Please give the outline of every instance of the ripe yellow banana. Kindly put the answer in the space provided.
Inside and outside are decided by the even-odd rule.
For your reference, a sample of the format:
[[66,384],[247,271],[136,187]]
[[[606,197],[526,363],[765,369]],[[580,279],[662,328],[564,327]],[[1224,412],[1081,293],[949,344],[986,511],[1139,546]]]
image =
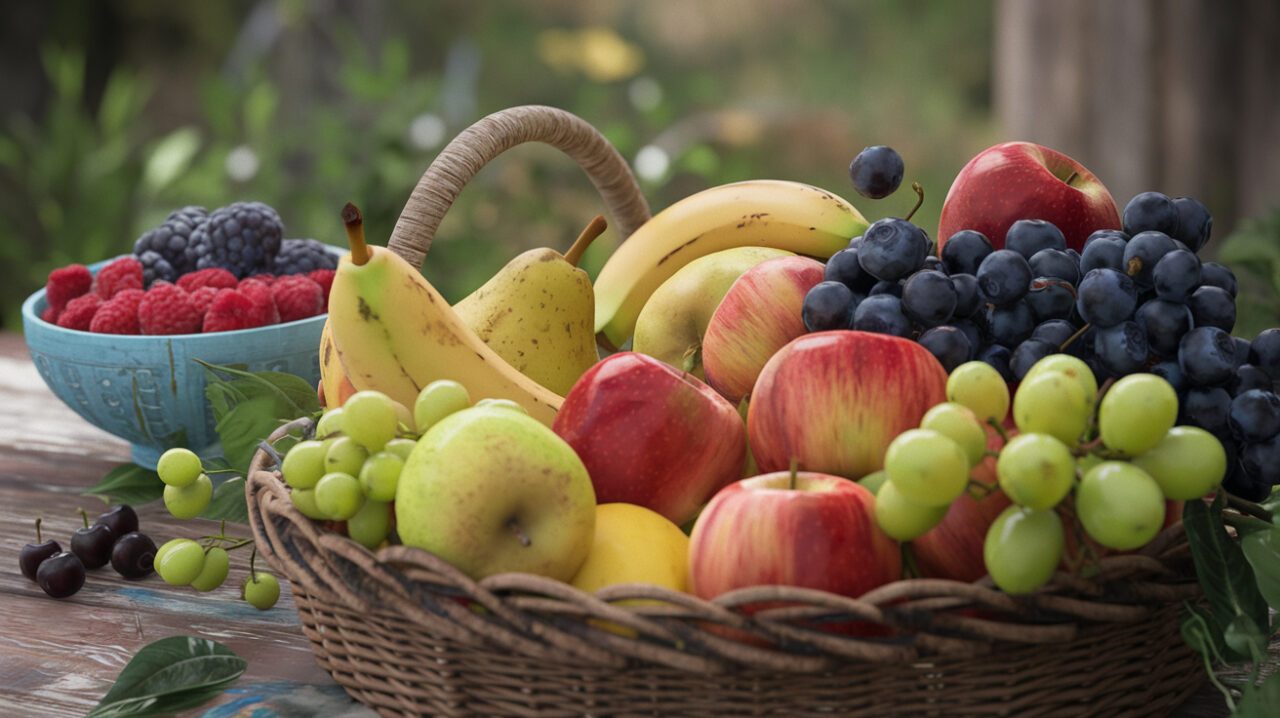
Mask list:
[[320,339],[319,352],[320,374],[320,393],[326,409],[340,408],[356,390],[347,378],[342,366],[333,337],[332,326],[327,320]]
[[[356,390],[374,389],[411,408],[422,387],[437,379],[451,379],[464,384],[473,399],[500,398],[516,401],[536,419],[550,426],[563,399],[520,373],[480,340],[414,266],[386,248],[364,246],[362,232],[351,232],[352,252],[341,258],[330,293],[329,318],[333,343],[344,373]],[[353,222],[358,225],[358,212]]]
[[856,208],[833,193],[802,183],[774,180],[751,180],[714,187],[685,198],[656,215],[632,234],[610,258],[595,281],[595,329],[603,341],[617,348],[631,337],[641,308],[657,288],[683,266],[702,256],[740,246],[765,246],[823,259],[848,245],[849,240],[865,231],[868,223]]

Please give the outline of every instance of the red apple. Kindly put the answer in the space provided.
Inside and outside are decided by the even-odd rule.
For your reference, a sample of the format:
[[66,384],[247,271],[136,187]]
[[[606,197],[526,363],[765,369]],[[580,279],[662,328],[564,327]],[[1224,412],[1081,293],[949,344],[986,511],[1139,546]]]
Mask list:
[[805,335],[790,342],[769,360],[757,381],[748,410],[748,429],[753,455],[762,472],[784,470],[794,458],[801,469],[856,479],[882,468],[884,455],[889,443],[902,432],[917,427],[926,410],[945,400],[946,371],[926,349],[911,340],[864,332],[839,330]]
[[1120,229],[1120,216],[1111,194],[1097,177],[1077,161],[1058,151],[1028,142],[1007,142],[984,150],[968,162],[955,179],[943,204],[938,233],[939,252],[952,234],[965,229],[975,230],[985,235],[997,250],[1004,246],[1006,232],[1015,221],[1022,219],[1041,219],[1051,222],[1063,232],[1069,247],[1081,252],[1085,239],[1096,229]]
[[652,357],[632,352],[616,353],[593,366],[572,387],[555,419],[552,429],[572,446],[587,467],[599,504],[621,502],[645,506],[681,526],[718,490],[741,477],[746,458],[745,428],[737,409],[703,382]]
[[874,496],[864,488],[844,478],[801,471],[793,477],[790,472],[778,472],[741,480],[719,491],[696,521],[690,541],[690,591],[707,600],[734,589],[759,585],[784,585],[810,588],[853,597],[902,577],[899,545],[880,530],[874,518]]
[[701,356],[708,384],[735,405],[750,393],[763,367],[776,352],[790,341],[806,333],[801,314],[805,296],[812,287],[823,280],[824,264],[806,257],[789,256],[767,260],[746,271],[732,285],[712,316],[702,341]]

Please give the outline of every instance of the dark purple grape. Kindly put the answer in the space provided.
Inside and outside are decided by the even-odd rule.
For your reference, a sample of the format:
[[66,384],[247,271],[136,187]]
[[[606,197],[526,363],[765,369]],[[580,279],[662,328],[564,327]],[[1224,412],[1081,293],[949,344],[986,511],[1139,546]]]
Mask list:
[[901,298],[903,291],[903,286],[901,282],[897,281],[879,281],[868,291],[868,296],[879,295],[887,295]]
[[1120,239],[1122,243],[1128,241],[1129,235],[1118,229],[1100,229],[1091,233],[1086,239],[1082,246],[1082,250],[1087,247],[1096,240],[1104,238]]
[[155,554],[157,549],[154,543],[148,536],[135,531],[120,537],[116,542],[111,555],[111,563],[114,569],[123,577],[127,579],[141,579],[152,573]]
[[1234,436],[1245,442],[1254,443],[1266,441],[1280,433],[1280,398],[1270,390],[1252,389],[1233,398],[1228,417],[1228,424]]
[[1153,270],[1152,278],[1155,291],[1160,298],[1171,301],[1184,302],[1200,283],[1200,259],[1194,254],[1185,250],[1175,250],[1167,254],[1159,260]]
[[876,278],[863,270],[858,260],[858,249],[845,249],[837,252],[830,257],[826,265],[823,280],[841,282],[855,292],[865,293],[877,282]]
[[1016,381],[1010,367],[1011,351],[1005,346],[998,344],[991,344],[981,349],[977,354],[976,359],[984,362],[996,369],[1007,382]]
[[1251,343],[1249,362],[1266,372],[1273,380],[1280,381],[1280,328],[1265,329],[1257,335]]
[[1228,434],[1228,419],[1232,398],[1226,390],[1220,387],[1189,388],[1182,406],[1182,422],[1202,428],[1220,437]]
[[1040,323],[1033,331],[1030,339],[1048,342],[1056,347],[1060,347],[1077,332],[1077,328],[1070,321],[1055,319]]
[[953,322],[949,325],[959,330],[969,339],[970,346],[973,351],[982,346],[982,335],[980,329],[973,321],[966,319]]
[[960,273],[949,275],[957,297],[956,307],[952,315],[958,318],[965,318],[973,316],[982,306],[982,295],[976,277],[971,274]]
[[1064,279],[1040,277],[1032,281],[1025,301],[1030,306],[1039,322],[1069,318],[1075,305],[1076,295],[1074,288]]
[[1278,442],[1273,441],[1265,444],[1245,447],[1239,461],[1229,464],[1227,474],[1222,483],[1222,488],[1231,494],[1248,501],[1262,502],[1270,495],[1274,480],[1280,480],[1276,467],[1280,465],[1280,449],[1273,448]]
[[858,249],[858,257],[862,268],[880,280],[894,281],[905,278],[922,267],[931,245],[926,233],[914,224],[898,218],[884,218],[872,223],[864,234]]
[[136,512],[128,504],[119,504],[100,514],[95,523],[103,524],[109,527],[116,538],[139,529],[139,522]]
[[902,311],[901,302],[896,296],[882,294],[869,296],[858,305],[854,312],[852,329],[907,338],[911,336],[911,322]]
[[1081,256],[1080,269],[1082,276],[1095,269],[1105,268],[1120,271],[1124,270],[1124,252],[1125,240],[1110,236],[1100,238],[1085,246]]
[[949,374],[958,366],[970,360],[973,352],[973,348],[964,332],[952,326],[937,326],[926,331],[920,335],[918,342],[932,354]]
[[1049,277],[1062,279],[1074,285],[1079,283],[1081,277],[1080,268],[1080,259],[1068,251],[1053,249],[1046,249],[1038,252],[1030,258],[1029,262],[1033,275],[1039,277]]
[[56,598],[64,598],[75,594],[83,587],[86,578],[85,567],[74,553],[61,552],[46,559],[40,563],[36,573],[36,581],[47,595]]
[[981,233],[973,230],[962,230],[952,235],[944,244],[941,253],[941,259],[946,266],[949,274],[975,274],[983,259],[993,252],[993,248],[987,237]]
[[116,538],[109,526],[97,523],[91,526],[87,524],[87,516],[85,516],[85,526],[74,531],[70,543],[70,551],[77,556],[86,569],[96,569],[109,562],[112,549]]
[[1006,346],[1016,346],[1029,338],[1036,324],[1034,313],[1024,301],[1005,306],[988,307],[985,313],[985,322],[988,333],[994,342]]
[[1235,343],[1228,333],[1216,327],[1195,327],[1184,335],[1180,343],[1178,355],[1180,365],[1186,378],[1194,385],[1203,386],[1214,386],[1226,382],[1237,368]]
[[941,259],[934,255],[931,254],[926,257],[921,271],[935,271],[946,275],[948,272]]
[[1233,272],[1223,265],[1213,262],[1203,262],[1201,269],[1201,285],[1215,286],[1226,290],[1234,300],[1237,295],[1238,287],[1236,278]]
[[899,153],[887,146],[870,146],[862,150],[853,160],[849,168],[849,173],[853,186],[858,193],[870,199],[881,199],[890,195],[898,189],[902,181],[905,169],[903,160]]
[[924,270],[911,275],[904,285],[901,300],[902,309],[909,319],[925,327],[935,327],[945,323],[951,319],[959,299],[950,279],[941,272]]
[[1162,357],[1176,357],[1181,339],[1193,327],[1192,314],[1186,305],[1161,299],[1153,299],[1143,304],[1136,312],[1135,319],[1146,333],[1152,351]]
[[1123,210],[1123,223],[1124,231],[1131,236],[1148,231],[1162,232],[1167,235],[1176,233],[1179,227],[1178,213],[1172,201],[1166,195],[1156,192],[1143,192],[1133,197]]
[[1193,292],[1186,302],[1192,313],[1196,326],[1209,326],[1216,327],[1228,332],[1233,329],[1236,321],[1236,309],[1234,300],[1227,291],[1215,286],[1202,286]]
[[1240,337],[1233,337],[1232,337],[1235,347],[1235,365],[1237,369],[1248,362],[1251,351],[1251,347],[1250,342]]
[[855,303],[855,294],[847,285],[837,281],[823,281],[813,286],[806,295],[802,307],[802,320],[808,332],[815,332],[848,328]]
[[1126,243],[1123,259],[1125,273],[1131,276],[1136,284],[1144,289],[1152,287],[1154,267],[1163,257],[1177,248],[1172,239],[1162,232],[1147,231],[1135,235]]
[[1082,280],[1077,291],[1077,308],[1082,318],[1087,322],[1098,328],[1105,328],[1115,326],[1131,317],[1137,306],[1137,288],[1128,276],[1113,269],[1102,268],[1089,271]]
[[1028,291],[1032,275],[1030,265],[1022,255],[1011,250],[1004,249],[995,251],[986,257],[979,266],[976,275],[981,291],[986,299],[997,306],[1011,305],[1025,296]]
[[1212,217],[1206,207],[1196,199],[1188,197],[1179,197],[1172,200],[1178,217],[1178,229],[1174,232],[1173,236],[1187,244],[1191,251],[1198,252],[1206,245],[1210,238],[1212,227]]
[[1167,360],[1156,364],[1149,371],[1153,374],[1162,378],[1170,384],[1180,396],[1186,389],[1186,383],[1180,367],[1176,361],[1172,360]]
[[1059,228],[1048,221],[1037,219],[1021,219],[1011,225],[1006,234],[1004,247],[1020,254],[1029,261],[1036,253],[1046,249],[1065,250],[1067,246],[1065,237]]
[[1035,339],[1028,339],[1017,346],[1013,351],[1010,362],[1010,367],[1016,379],[1021,381],[1036,363],[1042,359],[1057,352],[1057,346],[1047,342]]
[[1123,376],[1139,371],[1146,361],[1149,354],[1149,345],[1145,332],[1135,322],[1126,321],[1116,326],[1098,329],[1094,341],[1094,351],[1103,368],[1112,374]]
[[1236,372],[1228,382],[1227,389],[1232,396],[1236,397],[1248,391],[1258,389],[1266,391],[1274,391],[1275,383],[1267,373],[1252,364],[1243,364],[1237,368]]
[[41,533],[41,519],[36,519],[36,543],[25,544],[19,553],[19,564],[22,574],[30,580],[35,581],[38,567],[40,563],[52,556],[62,552],[61,546],[55,540],[43,540]]

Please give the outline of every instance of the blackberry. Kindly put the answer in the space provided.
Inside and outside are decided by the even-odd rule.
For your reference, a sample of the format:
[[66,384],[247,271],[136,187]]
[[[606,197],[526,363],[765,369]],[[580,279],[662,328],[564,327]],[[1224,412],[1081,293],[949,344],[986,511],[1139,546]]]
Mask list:
[[222,267],[239,278],[271,272],[282,243],[283,228],[276,210],[260,202],[239,202],[216,210],[208,215],[208,219],[193,233],[185,255],[197,270]]
[[152,250],[146,250],[136,256],[143,268],[144,287],[149,287],[156,281],[175,282],[178,276],[177,270],[160,254]]
[[[175,273],[180,275],[195,269],[194,262],[188,254],[194,232],[206,220],[208,213],[204,207],[194,206],[187,206],[171,213],[162,224],[143,234],[135,243],[133,252],[140,260],[147,251],[154,252],[167,262]],[[148,276],[148,284],[152,277]]]
[[313,239],[284,239],[274,262],[274,273],[278,276],[309,273],[321,269],[337,269],[337,257],[328,251],[325,244]]

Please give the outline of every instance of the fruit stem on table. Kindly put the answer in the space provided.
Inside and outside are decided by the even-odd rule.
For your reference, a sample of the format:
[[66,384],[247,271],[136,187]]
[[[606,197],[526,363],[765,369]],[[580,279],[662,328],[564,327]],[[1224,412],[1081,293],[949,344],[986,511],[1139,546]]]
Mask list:
[[925,195],[922,185],[918,182],[913,182],[911,186],[912,190],[916,193],[917,197],[916,203],[909,213],[905,216],[904,220],[909,222],[916,212],[923,204]]
[[584,229],[564,256],[565,260],[571,265],[578,266],[580,260],[592,242],[606,230],[608,225],[603,215],[596,215]]
[[356,266],[361,266],[367,263],[370,257],[369,249],[366,243],[360,210],[353,204],[349,202],[344,207],[341,214],[347,234],[351,252],[352,261]]

